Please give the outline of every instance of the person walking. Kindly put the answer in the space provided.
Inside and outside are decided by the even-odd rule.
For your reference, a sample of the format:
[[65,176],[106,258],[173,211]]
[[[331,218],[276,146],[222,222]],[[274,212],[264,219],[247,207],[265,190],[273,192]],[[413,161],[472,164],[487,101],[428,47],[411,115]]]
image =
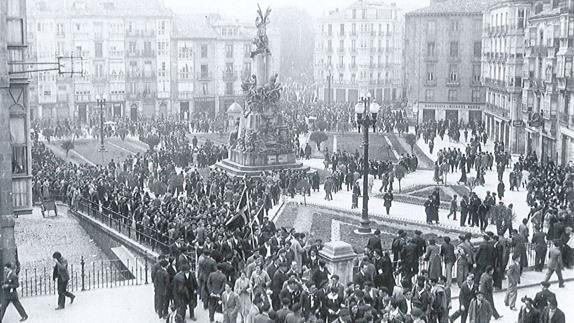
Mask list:
[[3,295],[4,296],[2,302],[0,309],[0,323],[3,318],[7,308],[10,303],[12,303],[18,312],[21,317],[20,321],[22,322],[27,320],[28,316],[24,308],[20,302],[18,296],[17,288],[19,287],[19,278],[12,263],[9,262],[4,265],[5,274],[5,278],[2,285]]
[[384,206],[386,210],[386,214],[389,215],[391,206],[392,206],[392,202],[394,198],[391,188],[384,194],[383,198],[384,200]]
[[547,251],[547,246],[546,237],[545,233],[541,230],[539,225],[534,225],[534,233],[532,239],[532,244],[534,245],[535,255],[535,271],[542,272],[545,262]]
[[168,294],[168,287],[170,282],[170,278],[168,273],[166,269],[169,263],[167,259],[164,258],[159,261],[159,268],[155,272],[152,281],[154,285],[154,300],[155,310],[161,320],[167,316],[168,312],[169,299]]
[[221,299],[222,303],[223,323],[236,323],[238,314],[240,309],[240,303],[238,295],[234,292],[229,282],[225,282],[225,290],[222,295]]
[[66,259],[62,256],[60,252],[57,251],[53,253],[53,257],[55,264],[53,272],[53,280],[57,280],[58,302],[58,306],[55,310],[61,310],[65,308],[65,298],[68,297],[70,298],[70,304],[74,304],[73,303],[75,299],[75,295],[67,291],[67,288],[70,277],[68,269],[68,263]]
[[452,281],[452,273],[453,267],[456,261],[455,250],[454,246],[450,242],[450,237],[444,237],[444,242],[441,246],[440,254],[444,263],[445,268],[446,282],[446,287],[451,287]]
[[[479,285],[479,291],[490,304],[492,314],[496,320],[502,317],[497,311],[494,305],[493,294],[493,280],[492,276],[494,271],[493,267],[489,265],[486,268],[485,272],[481,275]],[[470,322],[474,322],[471,317]],[[478,299],[478,293],[477,296]]]
[[548,268],[545,279],[545,282],[547,282],[555,271],[558,278],[560,288],[564,288],[564,282],[562,274],[563,265],[561,252],[560,247],[560,241],[555,239],[554,243],[554,247],[549,251]]
[[185,322],[186,311],[188,306],[190,307],[190,316],[192,320],[195,320],[194,309],[197,303],[197,295],[198,285],[194,275],[190,271],[189,264],[185,264],[180,266],[180,270],[176,275],[172,283],[173,287],[174,301],[177,313],[176,320],[177,323]]
[[476,298],[471,301],[469,308],[468,319],[470,323],[490,323],[491,318],[493,313],[493,309],[490,303],[486,298],[483,293],[479,291],[476,295]]
[[457,195],[453,195],[453,199],[451,201],[449,214],[447,216],[450,220],[450,216],[453,215],[453,220],[455,220],[456,222],[457,218],[456,215],[458,207],[457,200]]
[[219,305],[221,301],[221,297],[225,289],[225,284],[227,280],[226,276],[223,273],[221,264],[218,264],[216,271],[210,274],[207,280],[207,289],[209,297],[209,302],[208,306],[209,312],[209,318],[210,322],[214,322],[214,317],[216,310],[219,310]]
[[520,266],[519,262],[520,256],[516,254],[513,257],[511,262],[507,270],[508,286],[504,302],[505,306],[509,306],[511,310],[515,311],[516,310],[515,306],[516,304],[518,285],[520,282]]
[[459,309],[450,316],[450,321],[453,322],[459,317],[461,318],[461,323],[466,323],[467,317],[471,302],[476,297],[477,287],[475,283],[474,274],[470,273],[466,276],[466,280],[461,286],[459,292]]

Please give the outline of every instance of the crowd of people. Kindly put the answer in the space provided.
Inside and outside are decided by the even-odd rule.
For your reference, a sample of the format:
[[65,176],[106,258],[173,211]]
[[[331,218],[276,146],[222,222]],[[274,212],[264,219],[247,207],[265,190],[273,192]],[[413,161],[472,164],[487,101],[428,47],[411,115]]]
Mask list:
[[[209,311],[209,321],[214,321],[218,312],[228,322],[268,323],[323,322],[454,322],[487,322],[500,317],[492,293],[502,287],[503,278],[509,280],[505,306],[516,309],[517,289],[523,269],[528,265],[527,254],[528,242],[535,251],[535,269],[542,271],[548,258],[547,272],[542,291],[533,298],[523,297],[518,322],[539,322],[533,318],[560,317],[556,298],[551,296],[548,281],[555,272],[563,287],[562,269],[572,267],[572,219],[570,207],[574,197],[570,168],[540,162],[532,153],[514,163],[508,179],[510,190],[528,190],[527,201],[532,209],[517,228],[512,204],[503,202],[505,169],[511,166],[511,159],[498,142],[493,153],[482,150],[486,139],[480,125],[462,125],[448,122],[428,123],[417,126],[416,133],[431,145],[436,135],[443,136],[447,132],[453,141],[460,141],[461,129],[468,144],[465,151],[449,148],[439,151],[434,173],[438,183],[447,173],[462,172],[458,182],[467,183],[467,174],[475,169],[478,184],[484,184],[484,173],[494,167],[503,186],[481,198],[474,192],[451,199],[449,217],[460,215],[460,226],[478,226],[483,233],[482,241],[474,247],[470,233],[453,240],[448,236],[437,238],[427,237],[420,231],[397,233],[390,250],[383,250],[380,231],[370,238],[364,253],[356,262],[352,281],[342,285],[340,277],[331,274],[319,255],[323,242],[289,228],[278,228],[265,216],[284,194],[292,196],[299,192],[320,191],[319,174],[285,170],[267,172],[259,177],[247,178],[233,177],[221,171],[204,169],[227,156],[226,148],[207,142],[200,145],[197,136],[188,142],[189,124],[165,120],[126,126],[133,135],[142,139],[153,132],[161,139],[158,148],[101,166],[78,165],[63,162],[37,138],[32,149],[34,197],[57,195],[73,207],[88,205],[92,211],[104,213],[113,223],[134,229],[138,241],[157,246],[162,255],[151,270],[157,316],[183,323],[187,316],[195,318],[197,305]],[[332,172],[324,181],[325,199],[332,200],[332,193],[345,189],[353,191],[353,207],[357,207],[363,163],[359,152],[325,153],[325,168]],[[396,166],[388,161],[370,160],[371,184],[376,177],[382,181],[381,191],[388,214],[398,165],[408,173],[417,169],[417,156],[405,155]],[[332,109],[312,111],[336,130],[339,118],[352,122],[352,111],[345,106]],[[380,121],[382,131],[408,131],[403,113],[391,112]],[[436,190],[424,204],[427,223],[439,223],[440,193]],[[308,123],[300,117],[308,113],[302,110],[290,116],[304,130]],[[459,288],[459,308],[453,308],[451,290],[453,283]],[[63,136],[74,128],[64,124],[56,131]],[[496,232],[486,231],[488,223],[496,225]],[[192,129],[205,130],[200,123]],[[469,129],[473,136],[467,140]]]

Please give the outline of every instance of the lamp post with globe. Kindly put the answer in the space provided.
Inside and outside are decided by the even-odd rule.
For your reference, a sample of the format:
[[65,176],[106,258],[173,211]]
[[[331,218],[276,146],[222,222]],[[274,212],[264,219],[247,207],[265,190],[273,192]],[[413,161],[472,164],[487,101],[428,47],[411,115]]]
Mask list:
[[369,174],[369,127],[375,125],[380,107],[377,103],[372,101],[371,93],[367,91],[366,95],[363,95],[355,106],[356,119],[359,133],[362,129],[363,139],[363,184],[362,207],[361,226],[356,232],[362,234],[367,234],[371,233],[370,222],[368,212],[369,188],[368,180]]

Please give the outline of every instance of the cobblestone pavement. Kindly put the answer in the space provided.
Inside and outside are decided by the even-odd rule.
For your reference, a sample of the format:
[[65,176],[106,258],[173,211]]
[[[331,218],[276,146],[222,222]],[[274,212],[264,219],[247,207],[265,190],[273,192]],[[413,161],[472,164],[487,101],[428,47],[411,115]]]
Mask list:
[[[15,232],[16,243],[18,247],[18,254],[22,269],[29,269],[45,267],[50,270],[53,266],[52,253],[59,250],[66,258],[70,264],[79,265],[83,255],[87,264],[93,261],[97,262],[108,259],[101,250],[94,242],[87,233],[80,225],[76,218],[68,214],[66,205],[57,204],[58,216],[44,217],[43,218],[39,207],[33,207],[33,214],[16,217]],[[49,214],[53,215],[52,210]]]

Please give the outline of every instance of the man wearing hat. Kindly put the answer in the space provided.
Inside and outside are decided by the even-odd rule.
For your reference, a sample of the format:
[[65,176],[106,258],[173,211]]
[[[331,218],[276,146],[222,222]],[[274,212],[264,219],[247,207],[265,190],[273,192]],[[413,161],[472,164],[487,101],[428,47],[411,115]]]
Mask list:
[[271,280],[271,289],[272,293],[271,298],[273,309],[276,311],[280,309],[281,303],[280,294],[282,289],[285,282],[288,278],[286,272],[289,267],[289,263],[285,262],[280,262],[279,267],[275,272]]
[[555,299],[556,295],[552,292],[549,290],[550,284],[550,283],[546,281],[542,281],[544,282],[541,282],[542,290],[536,293],[533,303],[534,306],[541,312],[548,304],[548,300],[551,299]]

